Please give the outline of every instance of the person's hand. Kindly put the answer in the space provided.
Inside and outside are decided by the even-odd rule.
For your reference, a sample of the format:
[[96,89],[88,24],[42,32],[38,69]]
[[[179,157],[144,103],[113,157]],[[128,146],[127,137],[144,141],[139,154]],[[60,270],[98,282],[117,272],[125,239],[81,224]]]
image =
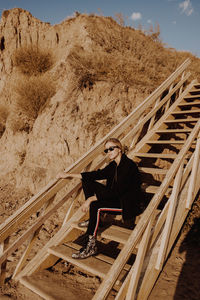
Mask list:
[[63,171],[63,172],[58,173],[56,176],[57,180],[58,179],[64,178],[63,179],[70,177],[69,174]]
[[92,196],[86,200],[82,206],[82,211],[86,213],[89,209],[90,205],[90,203],[97,200],[96,196]]
[[81,208],[82,212],[86,212],[85,213],[89,210],[89,208],[91,202],[87,200],[86,200],[82,206],[82,210]]

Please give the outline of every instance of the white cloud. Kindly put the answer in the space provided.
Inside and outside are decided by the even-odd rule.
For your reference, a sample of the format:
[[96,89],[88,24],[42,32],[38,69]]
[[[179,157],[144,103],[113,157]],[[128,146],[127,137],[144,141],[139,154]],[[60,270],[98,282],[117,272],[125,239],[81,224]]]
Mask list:
[[194,12],[193,6],[192,8],[192,4],[190,0],[186,0],[184,1],[179,4],[179,8],[181,9],[181,13],[185,13],[188,17],[189,16]]
[[152,20],[150,18],[149,20],[148,18],[147,23],[152,24]]
[[142,19],[142,14],[139,12],[133,12],[130,18],[134,21]]
[[175,20],[171,23],[175,25],[178,23],[175,21]]

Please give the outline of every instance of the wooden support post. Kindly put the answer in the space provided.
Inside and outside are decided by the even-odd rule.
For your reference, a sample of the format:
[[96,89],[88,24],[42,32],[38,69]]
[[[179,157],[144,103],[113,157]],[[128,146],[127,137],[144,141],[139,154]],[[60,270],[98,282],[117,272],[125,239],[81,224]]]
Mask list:
[[191,173],[189,189],[188,188],[188,193],[186,201],[186,209],[190,210],[191,208],[192,203],[194,198],[195,188],[196,181],[196,177],[199,165],[200,159],[200,133],[198,136],[195,152],[194,155],[193,165]]
[[167,201],[170,201],[168,212],[164,229],[163,230],[161,242],[161,244],[158,255],[157,261],[155,267],[156,270],[160,271],[162,268],[164,260],[165,260],[166,252],[168,245],[169,240],[172,226],[174,218],[178,195],[180,191],[181,182],[182,178],[183,170],[183,163],[182,163],[179,168],[179,169],[175,178],[173,190],[169,200]]
[[[41,225],[34,233],[33,232],[29,238],[27,246],[16,267],[14,272],[12,276],[12,278],[16,278],[15,277],[22,269],[23,268],[27,258],[37,237],[38,237],[40,231],[42,227]],[[55,198],[55,194],[49,201],[45,203],[43,209],[41,213],[39,213],[38,218],[41,214],[42,217],[44,215],[47,209],[53,201]]]
[[78,200],[81,196],[82,192],[82,188],[80,186],[80,188],[77,192],[74,199],[71,200],[71,204],[67,212],[62,225],[63,227],[72,216],[74,211],[74,208],[77,204]]
[[[6,274],[7,258],[5,261],[4,260],[0,266],[0,286],[2,286],[3,285],[5,280]],[[0,254],[2,254],[8,247],[8,245],[10,237],[7,237],[5,241],[0,244]]]
[[[148,131],[152,128],[154,124],[155,118],[157,111],[156,111],[154,115],[153,115],[151,119],[148,127]],[[159,105],[161,98],[160,96],[156,101],[154,108],[155,108]]]
[[130,281],[126,298],[126,300],[131,300],[135,298],[136,291],[138,284],[138,282],[140,277],[143,264],[145,255],[149,244],[149,240],[150,238],[152,225],[155,217],[155,211],[148,224],[141,240],[139,248],[134,266],[131,271]]
[[[183,84],[180,88],[179,92],[179,96],[180,96],[183,90]],[[184,79],[185,75],[185,70],[182,74],[181,79]]]
[[[171,98],[167,101],[167,104],[166,102],[165,112],[169,109]],[[173,88],[174,83],[173,85],[173,82],[170,86],[169,91],[169,94]]]

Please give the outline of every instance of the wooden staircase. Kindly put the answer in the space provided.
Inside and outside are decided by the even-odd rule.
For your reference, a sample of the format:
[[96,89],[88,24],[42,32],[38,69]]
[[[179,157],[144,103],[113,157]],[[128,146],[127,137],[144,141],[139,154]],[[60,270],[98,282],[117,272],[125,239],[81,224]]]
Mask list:
[[[5,267],[7,257],[29,237],[29,243],[14,273],[13,277],[45,299],[62,299],[62,297],[56,298],[42,289],[34,278],[36,273],[50,267],[60,259],[74,265],[85,273],[101,278],[102,282],[93,298],[99,300],[108,299],[111,291],[115,292],[115,299],[147,299],[190,209],[195,198],[200,188],[200,180],[196,180],[200,174],[200,83],[193,81],[187,85],[186,83],[190,74],[185,74],[185,70],[190,63],[188,59],[154,92],[124,120],[78,161],[66,170],[73,173],[99,168],[105,166],[105,159],[102,153],[104,142],[108,137],[116,137],[129,146],[128,156],[137,162],[143,177],[143,188],[148,197],[148,204],[142,215],[137,218],[136,225],[133,230],[125,228],[120,220],[116,219],[110,224],[100,230],[98,238],[99,252],[96,256],[83,260],[76,260],[71,258],[72,253],[81,248],[81,240],[80,236],[84,234],[84,229],[78,227],[77,223],[88,217],[81,210],[79,203],[83,201],[83,196],[80,182],[76,183],[63,197],[52,206],[55,196],[71,179],[54,180],[6,222],[0,228],[0,241],[4,247],[0,259],[2,266],[2,278],[5,278]],[[52,215],[54,211],[63,205],[67,200],[70,204],[61,228],[57,232],[35,256],[28,264],[26,260],[43,223]],[[37,221],[20,237],[12,245],[8,246],[9,236],[15,231],[16,224],[21,224],[30,216],[39,209],[40,211]]]

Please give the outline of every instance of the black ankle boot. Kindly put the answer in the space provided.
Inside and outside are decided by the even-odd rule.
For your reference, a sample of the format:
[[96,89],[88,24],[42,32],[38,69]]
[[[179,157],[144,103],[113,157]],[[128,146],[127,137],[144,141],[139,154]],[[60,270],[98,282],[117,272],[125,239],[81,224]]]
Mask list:
[[72,254],[72,258],[79,259],[84,259],[91,256],[96,254],[97,252],[96,240],[95,236],[91,235],[89,235],[88,240],[86,247],[82,248],[77,252]]

